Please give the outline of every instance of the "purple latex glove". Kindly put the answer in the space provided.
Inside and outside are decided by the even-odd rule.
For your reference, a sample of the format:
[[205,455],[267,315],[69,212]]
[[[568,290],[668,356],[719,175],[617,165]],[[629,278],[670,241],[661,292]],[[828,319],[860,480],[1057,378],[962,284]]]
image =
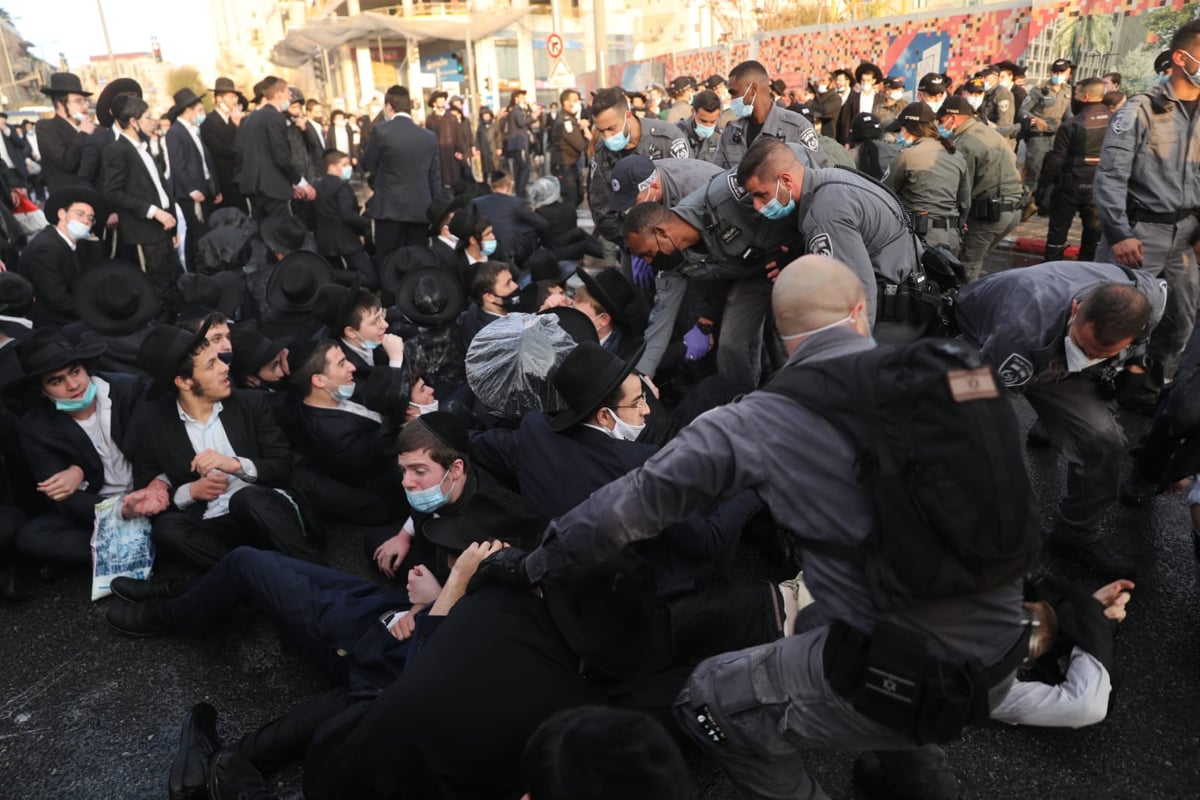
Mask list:
[[710,351],[712,342],[710,335],[702,332],[697,325],[692,328],[684,334],[683,339],[686,349],[686,354],[685,359],[688,361],[695,361],[704,357]]
[[654,277],[653,270],[647,261],[637,256],[631,256],[631,264],[633,280],[634,284],[644,289],[648,289],[652,288],[654,281]]

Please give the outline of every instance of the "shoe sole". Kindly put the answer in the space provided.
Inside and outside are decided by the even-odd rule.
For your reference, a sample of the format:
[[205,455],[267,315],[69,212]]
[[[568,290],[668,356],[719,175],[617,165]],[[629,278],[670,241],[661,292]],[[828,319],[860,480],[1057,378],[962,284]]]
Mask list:
[[[178,751],[173,761],[169,775],[168,792],[169,800],[199,800],[208,796],[208,775],[206,770],[203,776],[203,782],[198,786],[187,788],[182,787],[184,773],[188,765],[189,750],[184,747],[187,734],[192,725],[194,714],[194,709],[186,718],[180,734]],[[218,751],[221,743],[210,741],[210,757]]]
[[132,638],[160,638],[169,635],[170,631],[165,630],[159,631],[133,631],[125,628],[115,623],[106,615],[105,619],[110,628],[123,635]]

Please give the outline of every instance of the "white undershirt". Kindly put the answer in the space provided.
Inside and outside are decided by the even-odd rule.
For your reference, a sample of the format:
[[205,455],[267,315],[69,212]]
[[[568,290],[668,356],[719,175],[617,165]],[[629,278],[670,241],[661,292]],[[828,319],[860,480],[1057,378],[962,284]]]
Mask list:
[[100,458],[103,467],[104,483],[98,493],[103,496],[121,495],[132,489],[132,470],[130,462],[112,440],[112,403],[110,395],[110,385],[100,377],[92,376],[90,380],[97,388],[95,412],[86,419],[71,418],[80,427],[91,442]]

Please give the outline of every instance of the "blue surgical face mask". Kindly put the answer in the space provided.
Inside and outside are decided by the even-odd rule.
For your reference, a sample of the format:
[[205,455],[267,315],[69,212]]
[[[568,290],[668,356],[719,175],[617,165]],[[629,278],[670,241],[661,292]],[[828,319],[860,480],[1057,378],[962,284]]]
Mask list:
[[898,133],[895,141],[896,145],[902,149],[906,148],[913,144],[913,141],[905,138],[902,134]]
[[490,257],[496,252],[498,244],[497,240],[493,239],[482,240],[481,247],[481,251],[484,256]]
[[942,125],[938,125],[938,131],[941,136],[945,138],[953,138],[954,132]]
[[90,236],[91,231],[90,227],[83,223],[76,220],[67,220],[67,231],[69,236],[75,241],[80,241],[86,239]]
[[745,92],[743,96],[732,98],[730,109],[736,118],[745,118],[750,116],[753,112],[753,100],[746,102],[745,97],[751,94],[753,87]]
[[630,142],[629,125],[627,118],[626,122],[621,132],[610,137],[604,137],[604,146],[609,150],[613,152],[619,152],[625,149]]
[[346,181],[350,180],[352,176],[353,168],[348,165],[343,167],[341,173],[341,178]]
[[790,197],[788,202],[785,206],[778,201],[777,196],[781,187],[781,180],[777,180],[775,196],[758,211],[764,217],[770,220],[776,220],[784,218],[793,212],[795,208],[795,200]]
[[706,140],[712,136],[715,132],[715,126],[702,126],[697,123],[694,127],[697,136],[702,140]]
[[368,351],[372,351],[381,346],[381,342],[369,340],[363,337],[362,341],[363,347]]
[[334,400],[345,399],[349,399],[353,396],[355,388],[355,384],[352,380],[350,383],[342,385],[335,385],[333,391],[327,390]]
[[1053,85],[1062,85],[1065,81],[1065,74],[1059,73],[1051,75],[1050,82]]
[[[1195,73],[1190,73],[1184,70],[1184,74],[1193,85],[1200,86],[1200,69]],[[1200,65],[1200,60],[1198,60],[1186,51],[1180,50],[1183,54],[1193,61]],[[1165,77],[1163,82],[1166,83],[1169,79],[1169,77]]]
[[58,411],[68,412],[77,412],[86,410],[92,403],[95,399],[97,392],[97,387],[95,383],[90,383],[83,397],[76,400],[66,399],[55,399],[55,406]]
[[206,113],[202,111],[196,115],[193,121],[193,125],[199,126],[205,121],[206,117]]
[[[404,489],[410,507],[415,511],[423,513],[430,513],[446,505],[449,501],[449,496],[443,492],[441,487],[449,475],[449,470],[447,470],[442,480],[436,485],[427,489],[415,490]],[[453,481],[450,489],[453,491]]]

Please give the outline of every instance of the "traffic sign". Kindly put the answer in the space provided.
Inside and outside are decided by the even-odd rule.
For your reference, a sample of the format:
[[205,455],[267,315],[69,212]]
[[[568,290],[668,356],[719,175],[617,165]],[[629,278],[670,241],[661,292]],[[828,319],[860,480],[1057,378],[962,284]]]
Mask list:
[[560,89],[573,87],[575,84],[575,77],[564,60],[561,59],[556,61],[552,68],[547,81],[550,85]]
[[564,48],[564,43],[562,37],[556,33],[552,33],[547,37],[546,44],[546,50],[549,56],[553,59],[561,58]]

